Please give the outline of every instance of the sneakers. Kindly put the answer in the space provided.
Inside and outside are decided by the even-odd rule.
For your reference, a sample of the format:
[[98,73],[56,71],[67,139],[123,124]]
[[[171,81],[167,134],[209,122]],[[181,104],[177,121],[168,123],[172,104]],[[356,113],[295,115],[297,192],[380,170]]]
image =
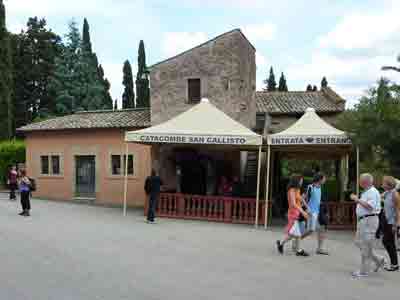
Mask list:
[[385,263],[385,259],[383,257],[377,265],[375,269],[374,268],[374,272],[378,272],[380,269],[384,267]]
[[23,216],[25,213],[25,211],[22,211],[22,212],[17,215]]
[[399,266],[397,265],[392,265],[384,267],[385,270],[389,272],[399,271]]
[[360,271],[356,271],[352,273],[352,277],[355,278],[361,278],[368,277],[368,274],[367,273],[363,273]]
[[301,249],[296,252],[296,256],[308,257],[309,255],[305,250]]
[[157,222],[153,221],[146,220],[146,223],[151,224],[157,224],[155,223]]
[[279,239],[278,241],[276,241],[278,253],[279,252],[282,256],[284,252],[284,248],[283,243],[282,245]]
[[319,249],[316,251],[317,256],[318,255],[323,255],[328,256],[329,254],[329,252],[325,250]]

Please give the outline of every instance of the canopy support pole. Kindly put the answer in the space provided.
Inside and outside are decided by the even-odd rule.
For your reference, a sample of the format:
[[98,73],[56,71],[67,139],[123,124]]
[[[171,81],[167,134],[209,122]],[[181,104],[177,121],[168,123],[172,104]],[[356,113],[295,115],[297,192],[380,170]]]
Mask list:
[[271,152],[270,145],[268,145],[267,150],[267,154],[266,165],[267,163],[266,172],[266,183],[265,194],[266,194],[265,201],[265,214],[264,227],[266,230],[268,226],[268,222],[269,204],[269,189],[270,171],[270,160]]
[[359,148],[357,145],[356,154],[356,171],[357,175],[356,182],[356,192],[358,196],[359,194],[359,188],[360,190],[359,186],[360,170],[360,155]]
[[125,160],[124,179],[124,195],[123,212],[123,216],[126,216],[127,214],[127,199],[128,181],[128,145],[130,144],[126,143]]
[[255,225],[256,229],[258,227],[259,211],[259,206],[260,188],[260,177],[261,165],[261,161],[262,145],[259,146],[258,157],[258,163],[257,178],[257,182],[256,201],[256,206],[255,221]]

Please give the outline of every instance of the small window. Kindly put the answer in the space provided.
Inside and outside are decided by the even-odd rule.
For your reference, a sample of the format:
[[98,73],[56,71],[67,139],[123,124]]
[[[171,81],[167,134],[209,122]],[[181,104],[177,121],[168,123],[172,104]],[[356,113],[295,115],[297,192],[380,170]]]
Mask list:
[[112,155],[111,157],[111,161],[112,175],[121,175],[121,156],[119,155]]
[[[126,155],[112,155],[111,158],[111,163],[112,175],[124,175],[125,169],[125,165]],[[134,162],[133,155],[128,155],[128,175],[134,175]]]
[[[133,156],[134,155],[128,155],[128,175],[133,175],[134,173]],[[123,160],[124,171],[125,171],[125,167],[126,155],[124,155]]]
[[189,103],[196,103],[200,102],[201,98],[201,80],[199,79],[188,79],[188,97]]
[[266,118],[265,114],[257,114],[256,117],[256,128],[257,130],[261,130],[264,129],[266,120]]
[[54,156],[51,156],[51,160],[52,172],[53,175],[59,175],[60,173],[60,156],[56,155],[52,155]]
[[41,174],[46,175],[50,174],[49,173],[49,157],[47,156],[41,156]]

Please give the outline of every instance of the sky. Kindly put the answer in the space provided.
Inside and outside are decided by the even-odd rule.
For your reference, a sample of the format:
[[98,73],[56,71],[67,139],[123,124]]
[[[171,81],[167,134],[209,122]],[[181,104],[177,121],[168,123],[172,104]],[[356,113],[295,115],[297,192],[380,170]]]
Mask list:
[[380,71],[383,65],[399,65],[395,59],[400,53],[400,0],[394,0],[251,0],[59,0],[5,0],[8,30],[19,33],[24,27],[29,17],[36,16],[46,18],[48,25],[53,31],[62,36],[66,33],[68,23],[72,18],[81,26],[84,16],[89,20],[93,48],[105,70],[106,77],[110,80],[112,98],[120,100],[123,89],[122,82],[122,74],[123,62],[128,58],[136,72],[138,43],[143,38],[146,47],[147,65],[153,64],[191,48],[216,36],[239,27],[256,48],[257,78],[257,90],[263,89],[263,80],[269,75],[269,68],[273,66],[277,80],[283,71],[287,79],[289,90],[304,90],[308,84],[319,86],[323,76],[327,77],[330,86],[352,106],[380,77],[384,76],[393,81],[400,82],[400,73]]

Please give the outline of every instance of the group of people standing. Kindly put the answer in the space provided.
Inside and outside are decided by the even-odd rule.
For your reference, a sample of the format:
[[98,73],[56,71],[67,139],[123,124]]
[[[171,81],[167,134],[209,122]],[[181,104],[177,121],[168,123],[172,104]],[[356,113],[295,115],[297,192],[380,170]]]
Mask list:
[[30,202],[30,197],[32,189],[32,184],[33,184],[32,180],[28,177],[25,169],[18,171],[16,166],[12,166],[9,170],[7,176],[7,185],[10,191],[9,197],[11,201],[16,201],[17,197],[16,195],[16,191],[19,190],[22,209],[22,211],[18,214],[26,217],[30,216],[31,205]]
[[[367,173],[360,176],[360,185],[363,190],[361,195],[351,194],[350,199],[356,203],[357,228],[356,243],[361,252],[361,265],[359,270],[352,273],[353,277],[364,277],[368,276],[371,260],[375,265],[374,272],[378,272],[382,268],[390,272],[399,270],[396,242],[396,236],[400,236],[400,190],[394,177],[384,176],[382,187],[384,191],[382,195],[374,185],[374,177]],[[295,175],[291,177],[288,187],[287,195],[289,208],[288,213],[288,222],[283,239],[276,242],[277,249],[280,254],[284,254],[284,245],[293,240],[293,249],[297,256],[310,256],[305,250],[300,248],[300,241],[317,232],[318,244],[316,254],[323,255],[330,255],[323,247],[326,236],[326,230],[328,223],[328,215],[326,203],[321,200],[321,187],[327,179],[322,173],[318,173],[314,176],[312,184],[307,187],[307,192],[302,194],[303,177]],[[390,258],[390,264],[386,264],[386,260],[374,253],[375,240],[380,237],[380,232],[383,232],[382,242]]]
[[326,181],[326,176],[318,172],[314,177],[312,183],[307,188],[307,192],[302,195],[301,191],[303,184],[303,177],[298,175],[292,176],[288,185],[287,197],[288,199],[288,223],[285,230],[285,235],[283,239],[277,241],[277,248],[279,253],[283,255],[285,244],[292,240],[294,250],[297,256],[307,257],[310,254],[300,247],[300,241],[310,236],[316,232],[317,236],[318,245],[316,250],[316,254],[323,255],[329,255],[328,251],[323,248],[326,236],[327,218],[327,210],[324,202],[321,201],[322,195],[321,187]]

